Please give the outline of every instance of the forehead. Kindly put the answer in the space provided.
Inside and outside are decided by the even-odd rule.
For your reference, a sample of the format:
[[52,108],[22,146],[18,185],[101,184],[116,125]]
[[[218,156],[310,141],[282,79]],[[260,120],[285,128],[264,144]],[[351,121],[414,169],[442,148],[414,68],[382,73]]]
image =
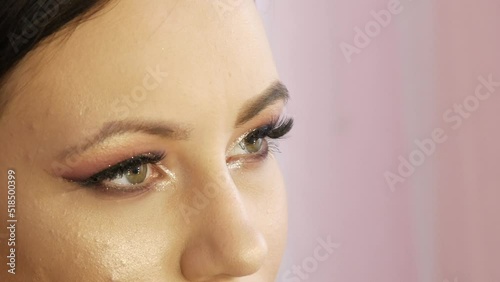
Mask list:
[[53,41],[41,48],[21,64],[13,76],[23,87],[14,101],[34,117],[40,114],[64,119],[69,116],[82,124],[91,123],[98,117],[105,119],[117,118],[106,108],[118,101],[130,101],[129,110],[140,115],[159,109],[167,109],[173,115],[180,117],[186,114],[185,108],[211,108],[220,113],[223,108],[237,109],[241,104],[257,95],[277,77],[267,43],[253,1],[229,1],[239,5],[221,7],[217,1],[191,1],[154,0],[150,1],[114,1],[94,17],[81,24],[69,35]]

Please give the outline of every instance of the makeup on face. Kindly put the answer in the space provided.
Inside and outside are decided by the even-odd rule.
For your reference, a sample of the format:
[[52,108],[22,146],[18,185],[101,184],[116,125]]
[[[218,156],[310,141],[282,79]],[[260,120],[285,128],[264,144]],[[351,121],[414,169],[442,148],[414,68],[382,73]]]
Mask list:
[[[274,281],[285,246],[286,230],[286,195],[284,181],[273,153],[279,152],[278,141],[290,132],[294,121],[283,112],[289,93],[278,77],[258,14],[252,2],[244,1],[224,19],[220,19],[212,2],[153,0],[149,1],[116,1],[106,10],[81,23],[67,36],[55,36],[20,64],[12,77],[12,110],[5,117],[11,125],[1,129],[17,143],[2,142],[4,160],[11,160],[22,181],[19,189],[20,221],[25,227],[19,229],[19,265],[23,266],[16,278],[22,281],[76,281],[80,280],[159,281]],[[154,83],[150,78],[155,67],[161,79]],[[23,84],[23,90],[18,92],[17,84]]]
[[[96,165],[92,173],[79,174],[79,168],[75,166],[73,176],[63,176],[63,178],[82,187],[93,189],[99,192],[112,194],[118,196],[123,195],[140,194],[149,190],[153,190],[160,191],[175,183],[176,178],[175,173],[166,167],[162,162],[168,155],[163,151],[151,151],[146,153],[134,155],[130,157],[115,163],[105,162],[104,168],[98,169],[104,165]],[[276,143],[272,143],[271,140],[279,139],[286,135],[293,127],[293,118],[272,118],[268,123],[245,133],[232,143],[226,153],[226,162],[229,168],[240,168],[247,164],[255,164],[266,159],[270,152],[276,152],[278,148]]]
[[[69,170],[60,175],[64,179],[80,187],[94,190],[99,193],[107,193],[118,197],[121,195],[125,196],[138,195],[151,190],[161,191],[175,183],[176,176],[172,169],[167,166],[164,158],[168,158],[168,146],[164,147],[157,142],[134,142],[134,134],[142,134],[176,142],[189,140],[193,126],[171,122],[129,120],[106,122],[95,136],[84,136],[85,142],[79,145],[70,147],[60,154],[67,157],[69,152],[76,150],[80,161],[74,163]],[[284,116],[281,109],[279,113],[272,111],[268,113],[269,117],[262,119],[261,124],[242,134],[231,143],[225,152],[226,164],[229,169],[235,169],[257,165],[268,157],[269,153],[279,152],[278,144],[272,141],[279,139],[286,135],[293,127],[293,119]],[[242,108],[235,122],[235,128],[241,127],[267,112],[264,110],[280,102],[286,102],[288,98],[288,92],[284,85],[277,81],[270,84],[268,88],[260,95],[246,103]],[[95,148],[98,153],[87,153]]]

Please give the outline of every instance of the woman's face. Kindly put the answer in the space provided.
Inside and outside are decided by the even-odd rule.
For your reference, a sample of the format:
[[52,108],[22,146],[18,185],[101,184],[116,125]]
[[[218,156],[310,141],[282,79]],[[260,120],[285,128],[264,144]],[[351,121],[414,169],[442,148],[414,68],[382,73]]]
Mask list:
[[[280,84],[253,1],[193,1],[152,0],[113,2],[73,31],[66,31],[25,58],[9,78],[5,90],[10,100],[0,121],[1,170],[6,184],[8,168],[16,171],[16,276],[1,272],[11,281],[273,281],[278,270],[285,242],[286,226],[286,206],[283,180],[273,153],[275,146],[266,136],[279,137],[287,132],[289,124],[277,122],[282,115],[287,96],[286,89]],[[7,199],[7,188],[2,186],[2,199]],[[2,211],[2,223],[7,214]]]

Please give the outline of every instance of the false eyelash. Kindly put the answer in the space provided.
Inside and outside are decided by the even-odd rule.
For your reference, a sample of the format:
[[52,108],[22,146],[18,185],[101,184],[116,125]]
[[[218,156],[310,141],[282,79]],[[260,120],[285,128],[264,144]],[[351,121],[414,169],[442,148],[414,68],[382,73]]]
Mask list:
[[93,175],[90,177],[82,181],[78,181],[79,184],[83,186],[93,186],[97,185],[101,182],[107,180],[111,180],[123,176],[124,173],[129,170],[145,164],[155,164],[159,162],[164,158],[165,154],[163,153],[148,153],[142,155],[136,156],[121,162]]
[[294,119],[292,118],[282,118],[284,119],[279,119],[275,120],[271,123],[272,129],[267,135],[269,138],[274,139],[278,139],[284,136],[289,133],[292,129],[294,124]]
[[280,149],[279,148],[279,144],[275,142],[270,141],[269,143],[268,141],[268,151],[274,153],[281,153]]
[[273,139],[279,139],[286,135],[286,134],[290,132],[293,127],[294,122],[293,118],[286,118],[284,119],[274,119],[268,124],[256,129],[248,134],[246,138],[248,142],[249,141],[255,141],[255,140],[267,137]]

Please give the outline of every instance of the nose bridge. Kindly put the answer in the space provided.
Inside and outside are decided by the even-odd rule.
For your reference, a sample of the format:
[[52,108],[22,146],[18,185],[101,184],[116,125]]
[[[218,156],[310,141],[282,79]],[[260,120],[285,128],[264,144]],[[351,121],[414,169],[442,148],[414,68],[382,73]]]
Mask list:
[[[208,213],[209,209],[213,209],[215,205],[219,206],[215,208],[225,208],[220,205],[230,205],[241,202],[238,189],[234,183],[230,174],[227,166],[224,161],[211,159],[212,160],[198,160],[194,166],[192,166],[188,175],[186,175],[185,189],[189,199],[187,204],[192,208],[192,215],[197,215],[196,217],[185,219],[190,223],[193,221],[205,220],[205,218]],[[238,209],[237,212],[241,213],[240,216],[245,216],[245,209]]]
[[236,277],[249,275],[259,270],[265,259],[268,249],[264,237],[254,223],[255,219],[249,218],[245,206],[245,202],[238,187],[234,183],[225,162],[214,165],[214,162],[208,162],[209,168],[199,165],[195,174],[191,179],[191,183],[198,187],[192,193],[194,202],[192,206],[197,209],[197,213],[191,220],[194,232],[182,258],[182,270],[187,279],[194,281],[203,281],[219,277]]
[[198,210],[199,219],[197,219],[198,223],[207,233],[215,233],[224,230],[227,232],[234,232],[239,230],[252,228],[252,221],[248,216],[244,200],[240,192],[241,187],[237,187],[225,162],[209,161],[204,166],[200,164],[195,175],[191,178],[194,189],[192,193],[193,206]]

